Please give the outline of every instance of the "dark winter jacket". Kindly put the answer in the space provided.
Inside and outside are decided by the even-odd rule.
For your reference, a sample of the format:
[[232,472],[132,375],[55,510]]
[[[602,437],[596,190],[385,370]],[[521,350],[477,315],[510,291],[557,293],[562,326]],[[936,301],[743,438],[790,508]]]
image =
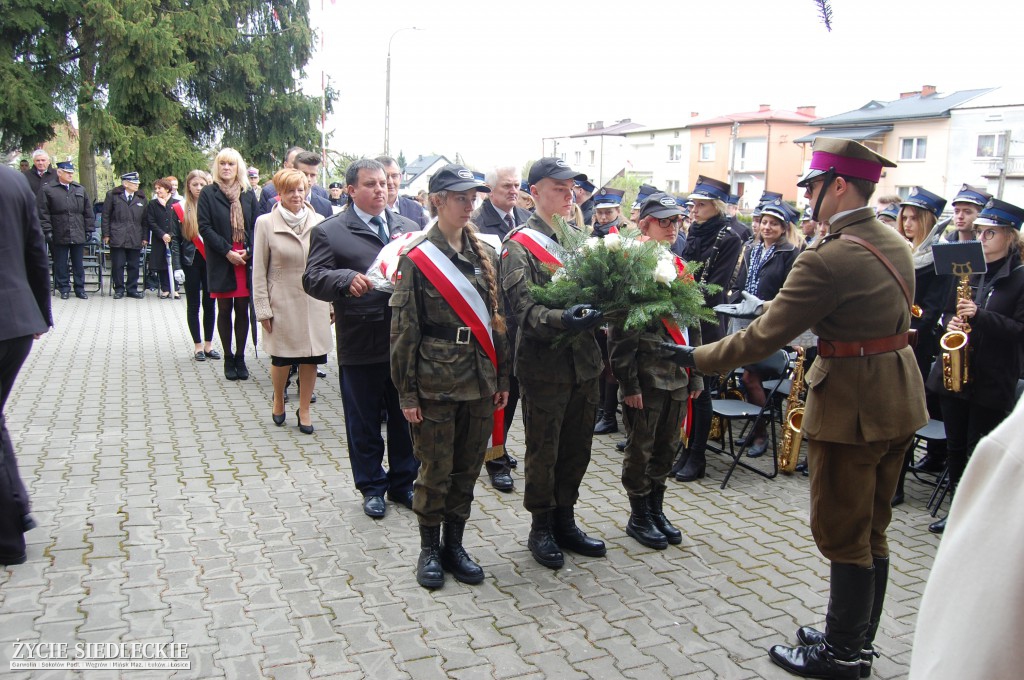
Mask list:
[[[173,208],[175,203],[174,199],[169,198],[166,205],[162,205],[157,199],[149,200],[144,213],[144,227],[150,234],[148,238],[151,245],[150,260],[149,266],[153,270],[162,271],[166,269],[166,248],[162,237],[166,234],[173,236],[178,217]],[[176,269],[181,268],[172,255],[172,267]]]
[[126,189],[122,186],[115,188],[107,193],[103,209],[102,230],[104,239],[109,239],[110,248],[140,249],[144,246],[143,241],[148,242],[148,231],[143,225],[143,218],[147,201],[145,195],[140,191],[135,193],[130,202],[126,201]]
[[[706,306],[711,307],[725,302],[725,293],[739,257],[743,242],[725,216],[718,215],[702,223],[694,223],[688,232],[682,258],[687,262],[701,263],[701,269],[697,276],[700,280],[720,286],[721,292],[706,297]],[[727,318],[720,315],[719,324],[701,322],[702,340],[705,345],[725,337]]]
[[36,196],[40,222],[46,241],[61,244],[84,244],[95,230],[92,203],[82,185],[73,182],[67,187],[54,181],[42,186]]
[[29,183],[34,195],[38,195],[40,188],[47,183],[54,183],[58,181],[55,170],[50,166],[41,176],[33,166],[23,173]]
[[[216,183],[203,187],[197,202],[197,217],[198,227],[206,248],[208,280],[211,292],[232,292],[238,287],[233,266],[226,258],[228,252],[233,249],[232,236],[232,228],[230,222],[230,205],[227,198]],[[239,198],[243,213],[245,237],[244,247],[249,255],[247,262],[248,268],[251,273],[254,220],[260,215],[258,202],[253,191],[249,190],[241,194]]]
[[[803,249],[795,246],[783,238],[778,241],[774,250],[766,262],[762,264],[760,271],[757,290],[754,295],[764,301],[773,299],[781,289],[794,262]],[[747,283],[751,258],[756,242],[748,242],[743,254],[743,261],[740,266],[735,287],[736,292],[745,290]]]

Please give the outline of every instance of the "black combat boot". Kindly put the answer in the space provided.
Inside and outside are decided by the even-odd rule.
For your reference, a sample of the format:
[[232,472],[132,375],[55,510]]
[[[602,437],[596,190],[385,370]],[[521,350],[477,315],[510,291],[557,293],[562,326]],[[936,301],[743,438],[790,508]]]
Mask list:
[[668,544],[677,545],[682,542],[682,536],[681,531],[674,527],[670,522],[664,513],[663,508],[666,487],[662,486],[655,486],[648,497],[648,500],[652,522],[657,529],[666,537]]
[[602,403],[601,415],[598,419],[594,429],[594,434],[598,435],[616,433],[618,432],[618,428],[616,416],[617,402],[617,385],[610,384],[606,384],[604,396]]
[[861,678],[861,653],[868,629],[875,597],[874,584],[874,567],[864,568],[856,565],[832,563],[829,607],[826,617],[826,632],[821,643],[792,647],[781,645],[773,646],[769,651],[772,661],[792,673],[801,677],[845,680]]
[[[873,642],[879,625],[887,586],[889,566],[889,557],[880,558],[876,557],[873,561],[875,573],[874,578],[874,597],[865,641],[861,651],[861,657],[860,678],[870,678],[873,659],[878,656],[873,647]],[[814,645],[824,642],[825,634],[812,627],[806,626],[798,629],[797,636],[802,645]]]
[[666,536],[653,524],[650,511],[648,496],[631,496],[629,499],[631,507],[631,514],[626,526],[626,533],[644,546],[659,550],[667,549],[668,543]]
[[440,557],[440,549],[441,527],[419,525],[421,541],[421,552],[418,559],[416,574],[417,582],[423,587],[433,589],[443,587],[445,579]]
[[453,521],[445,520],[443,530],[444,537],[440,557],[442,566],[445,571],[451,573],[455,579],[463,583],[475,585],[481,583],[484,578],[484,573],[481,567],[470,558],[463,546],[463,535],[465,527],[465,522],[457,520]]
[[546,567],[553,569],[560,569],[564,563],[564,556],[552,534],[552,512],[540,512],[532,514],[532,523],[528,541],[528,548],[537,562]]
[[234,361],[234,355],[226,350],[224,356],[224,370],[225,378],[230,381],[234,381],[238,380],[237,370]]
[[554,512],[553,534],[555,541],[560,548],[574,552],[581,555],[593,557],[603,557],[606,553],[605,544],[600,540],[591,538],[584,533],[575,523],[573,506],[567,507],[557,507]]

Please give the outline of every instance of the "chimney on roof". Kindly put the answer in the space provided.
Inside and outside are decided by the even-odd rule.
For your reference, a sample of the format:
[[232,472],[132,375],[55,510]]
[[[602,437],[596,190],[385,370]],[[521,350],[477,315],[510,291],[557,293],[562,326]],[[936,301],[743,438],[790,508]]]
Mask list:
[[800,114],[810,116],[816,116],[816,106],[797,106],[797,113]]
[[691,118],[695,118],[699,116],[699,112],[695,111],[691,111]]
[[921,96],[924,97],[930,96],[936,94],[936,87],[932,85],[922,85]]
[[631,118],[625,118],[618,121],[617,120],[617,124],[626,124],[631,123]]
[[766,112],[770,111],[770,104],[760,104],[759,107],[759,112]]
[[591,130],[598,130],[603,129],[604,125],[603,121],[596,121],[591,124]]
[[900,99],[904,99],[916,96],[922,93],[919,91],[911,91],[905,92],[900,93]]

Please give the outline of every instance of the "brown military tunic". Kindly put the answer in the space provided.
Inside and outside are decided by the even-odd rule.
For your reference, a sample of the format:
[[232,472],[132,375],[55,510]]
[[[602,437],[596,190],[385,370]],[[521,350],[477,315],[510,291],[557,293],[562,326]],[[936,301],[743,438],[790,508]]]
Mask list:
[[[602,369],[601,353],[592,332],[578,347],[553,348],[552,343],[564,330],[561,318],[563,310],[548,308],[538,304],[530,296],[528,284],[542,285],[551,280],[552,271],[524,247],[510,238],[505,239],[501,256],[502,287],[519,326],[514,370],[521,384],[526,439],[524,507],[531,512],[546,512],[558,507],[571,507],[577,502],[580,484],[589,464],[599,390],[598,379]],[[535,212],[524,226],[534,229],[557,241],[554,230]]]
[[[389,303],[392,309],[391,342],[391,371],[402,408],[421,408],[423,421],[411,426],[415,453],[421,465],[414,486],[413,508],[423,526],[437,526],[444,520],[464,521],[469,518],[474,486],[482,465],[493,422],[493,398],[495,393],[508,390],[508,349],[505,333],[493,333],[498,362],[497,369],[477,340],[467,333],[468,344],[440,337],[447,330],[453,331],[466,325],[438,290],[407,256],[399,264],[399,279]],[[478,259],[464,234],[462,253],[456,253],[440,230],[434,227],[410,243],[405,252],[428,239],[470,280],[486,303],[487,287]],[[486,258],[490,257],[497,274],[497,258],[493,248],[482,242]]]
[[[808,391],[803,428],[809,444],[811,476],[811,526],[820,551],[832,561],[871,566],[873,556],[888,555],[885,531],[891,517],[890,505],[903,455],[915,431],[927,422],[923,385],[911,347],[865,357],[835,358],[818,357],[806,375]],[[823,340],[850,341],[884,338],[910,329],[910,311],[899,284],[882,263],[862,245],[833,238],[810,248],[798,257],[779,294],[745,330],[695,350],[695,362],[703,372],[721,372],[764,359],[809,327]],[[831,224],[831,234],[854,234],[874,245],[892,262],[913,294],[914,271],[909,249],[899,235],[874,218],[873,209],[866,207],[840,214]]]

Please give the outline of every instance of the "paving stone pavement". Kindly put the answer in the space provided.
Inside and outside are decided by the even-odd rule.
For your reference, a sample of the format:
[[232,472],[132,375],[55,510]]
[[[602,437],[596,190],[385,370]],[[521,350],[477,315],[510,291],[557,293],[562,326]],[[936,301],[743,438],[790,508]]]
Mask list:
[[[794,639],[798,625],[822,623],[827,595],[827,566],[814,547],[807,524],[807,482],[799,475],[769,481],[740,470],[722,492],[725,457],[711,455],[708,477],[695,484],[670,483],[666,512],[684,532],[683,544],[661,552],[644,548],[623,532],[628,512],[614,436],[595,437],[594,455],[578,508],[582,524],[609,544],[604,560],[567,555],[566,567],[556,572],[535,564],[525,546],[529,523],[518,492],[503,495],[480,482],[465,542],[488,576],[479,587],[449,581],[443,589],[429,593],[414,582],[418,537],[413,513],[389,503],[387,518],[374,522],[362,513],[347,457],[336,364],[318,384],[314,436],[301,435],[291,418],[281,429],[271,423],[269,357],[247,353],[252,380],[226,382],[221,361],[193,362],[183,302],[157,300],[151,292],[141,301],[92,295],[88,301],[54,299],[57,328],[36,343],[7,407],[8,422],[39,527],[29,533],[28,563],[0,570],[0,674],[13,678],[118,677],[118,671],[7,672],[15,641],[187,643],[192,670],[174,673],[181,678],[699,678],[788,678],[767,659],[767,646]],[[938,541],[926,531],[928,488],[910,479],[907,504],[895,510],[891,531],[892,573],[873,677],[886,679],[906,676],[917,609]],[[125,671],[123,678],[164,678],[168,671]],[[516,427],[509,448],[521,454],[521,431]]]

